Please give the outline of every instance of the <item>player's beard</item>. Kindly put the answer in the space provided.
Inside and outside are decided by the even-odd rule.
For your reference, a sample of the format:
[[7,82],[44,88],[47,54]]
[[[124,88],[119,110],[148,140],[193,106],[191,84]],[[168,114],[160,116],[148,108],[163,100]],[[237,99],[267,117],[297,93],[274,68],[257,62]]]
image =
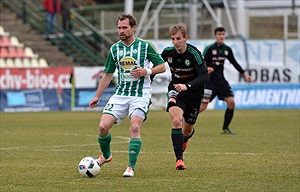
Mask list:
[[125,42],[130,38],[132,37],[132,34],[128,36],[124,34],[121,34],[119,35],[120,39],[121,40]]

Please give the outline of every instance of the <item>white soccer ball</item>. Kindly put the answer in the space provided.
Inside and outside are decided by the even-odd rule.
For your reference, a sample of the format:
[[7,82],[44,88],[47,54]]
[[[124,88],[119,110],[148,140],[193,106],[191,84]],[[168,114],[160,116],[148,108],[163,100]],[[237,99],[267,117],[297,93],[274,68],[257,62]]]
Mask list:
[[94,177],[98,175],[100,171],[100,164],[98,160],[96,158],[92,157],[88,156],[90,157],[84,157],[80,162],[78,166],[78,170],[81,176],[82,175],[84,177]]

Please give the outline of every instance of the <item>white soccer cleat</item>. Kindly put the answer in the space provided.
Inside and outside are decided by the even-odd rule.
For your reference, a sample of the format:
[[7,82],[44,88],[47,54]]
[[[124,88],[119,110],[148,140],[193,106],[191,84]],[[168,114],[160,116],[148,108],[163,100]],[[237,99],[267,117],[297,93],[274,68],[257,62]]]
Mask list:
[[134,171],[133,171],[131,166],[128,166],[125,172],[123,173],[123,177],[133,177],[134,175]]

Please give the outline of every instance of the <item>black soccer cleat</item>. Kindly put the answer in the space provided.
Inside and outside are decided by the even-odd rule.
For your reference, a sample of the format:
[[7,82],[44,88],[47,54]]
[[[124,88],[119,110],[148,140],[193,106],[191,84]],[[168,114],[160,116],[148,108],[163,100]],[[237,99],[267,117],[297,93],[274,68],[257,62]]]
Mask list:
[[223,129],[224,130],[220,133],[223,134],[230,134],[235,135],[236,133],[232,131],[228,128],[227,128]]

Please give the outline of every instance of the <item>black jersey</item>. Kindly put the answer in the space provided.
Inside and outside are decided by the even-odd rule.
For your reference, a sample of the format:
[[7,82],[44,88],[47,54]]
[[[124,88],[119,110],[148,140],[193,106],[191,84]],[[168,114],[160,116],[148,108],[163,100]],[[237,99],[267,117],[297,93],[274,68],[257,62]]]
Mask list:
[[227,83],[227,82],[224,76],[224,67],[225,59],[228,59],[231,64],[243,75],[244,71],[240,65],[239,65],[234,56],[231,48],[225,44],[219,44],[216,42],[212,44],[205,47],[203,54],[204,55],[204,59],[208,67],[210,67],[214,68],[214,72],[210,74],[210,84],[217,83],[215,84],[220,84]]
[[177,53],[177,52],[174,46],[165,48],[161,55],[163,59],[167,62],[170,68],[172,76],[171,82],[169,83],[168,90],[175,90],[174,84],[186,84],[188,89],[180,93],[190,99],[197,98],[203,94],[204,85],[209,79],[207,68],[206,64],[200,51],[194,46],[190,44],[187,44],[187,48],[185,52],[181,54]]

